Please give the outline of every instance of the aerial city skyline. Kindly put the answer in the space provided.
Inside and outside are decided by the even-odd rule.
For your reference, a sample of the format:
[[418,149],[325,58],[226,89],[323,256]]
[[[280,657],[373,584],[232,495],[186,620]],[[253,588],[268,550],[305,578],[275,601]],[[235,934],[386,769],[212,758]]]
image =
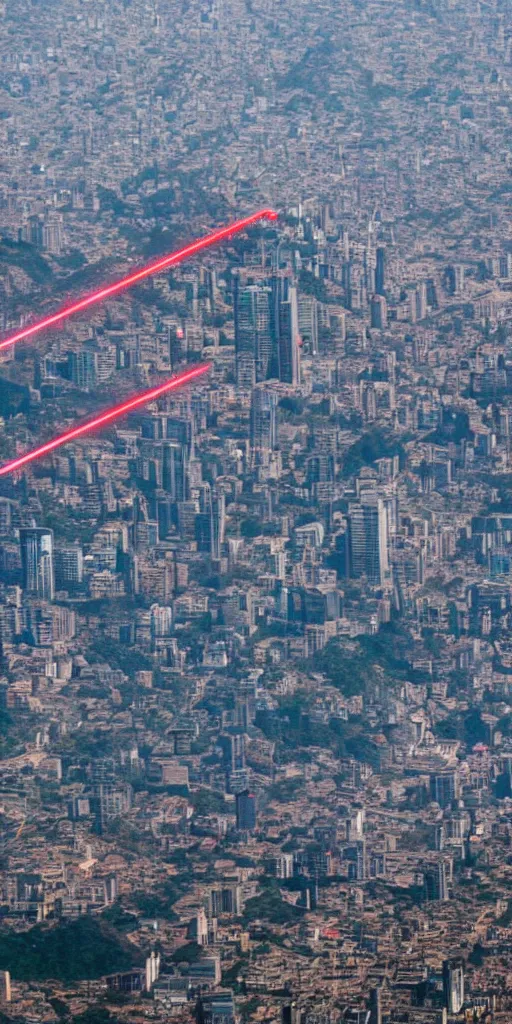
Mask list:
[[0,8],[0,1024],[509,1024],[512,1020],[512,454],[512,151],[511,146],[512,22],[508,0],[288,0],[32,0],[10,0]]

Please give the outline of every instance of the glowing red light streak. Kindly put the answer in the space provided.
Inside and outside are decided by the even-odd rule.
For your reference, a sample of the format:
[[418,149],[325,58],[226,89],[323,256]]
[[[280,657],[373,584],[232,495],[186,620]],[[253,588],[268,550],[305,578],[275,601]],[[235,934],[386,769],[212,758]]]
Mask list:
[[229,238],[261,220],[276,220],[278,216],[274,210],[264,209],[199,239],[181,249],[166,256],[101,289],[50,315],[24,328],[0,342],[1,351],[44,329],[55,325],[65,319],[105,299],[115,295],[137,283],[210,247]]
[[19,469],[28,463],[49,453],[60,446],[112,421],[170,391],[180,387],[196,379],[206,373],[211,367],[211,363],[205,363],[192,368],[154,388],[139,394],[128,400],[106,411],[95,418],[73,428],[35,449],[3,465],[0,469],[0,476],[5,475]]

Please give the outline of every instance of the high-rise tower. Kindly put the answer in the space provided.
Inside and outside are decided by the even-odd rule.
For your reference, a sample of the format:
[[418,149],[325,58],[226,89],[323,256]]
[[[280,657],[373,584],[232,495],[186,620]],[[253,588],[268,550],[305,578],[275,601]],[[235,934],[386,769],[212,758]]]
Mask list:
[[351,503],[349,509],[350,576],[357,578],[365,575],[371,584],[378,586],[383,584],[388,572],[388,523],[385,502],[380,498],[368,495],[362,501]]
[[45,600],[52,600],[54,596],[54,558],[53,531],[42,528],[22,528],[20,532],[20,546],[24,589],[35,597]]
[[268,379],[272,354],[272,340],[270,322],[270,290],[260,285],[241,286],[237,277],[235,281],[234,301],[235,341],[237,376],[239,386],[250,387],[256,382]]
[[264,454],[269,454],[277,448],[278,435],[277,426],[277,414],[278,394],[270,387],[259,386],[254,389],[252,396],[250,422],[250,442],[252,450]]
[[450,1014],[458,1014],[461,1010],[464,1003],[464,966],[462,960],[445,960],[443,963],[443,988],[445,1005]]

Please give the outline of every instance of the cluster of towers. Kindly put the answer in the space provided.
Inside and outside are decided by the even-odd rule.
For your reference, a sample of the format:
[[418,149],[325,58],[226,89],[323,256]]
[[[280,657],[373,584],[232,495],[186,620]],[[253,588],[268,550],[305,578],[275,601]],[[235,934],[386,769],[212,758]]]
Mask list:
[[257,383],[273,378],[294,385],[299,382],[300,368],[299,352],[301,344],[299,321],[299,303],[297,289],[288,277],[273,275],[268,283],[242,285],[237,277],[235,281],[234,302],[237,383],[241,387],[250,389]]

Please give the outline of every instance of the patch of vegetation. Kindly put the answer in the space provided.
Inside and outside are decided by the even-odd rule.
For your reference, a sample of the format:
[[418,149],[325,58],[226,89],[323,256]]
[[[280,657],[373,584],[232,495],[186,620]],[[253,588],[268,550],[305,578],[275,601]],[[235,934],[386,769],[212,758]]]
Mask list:
[[137,928],[138,924],[136,916],[125,911],[120,902],[117,900],[103,912],[101,916],[103,921],[114,928],[118,931],[124,933],[133,931]]
[[0,268],[14,266],[25,272],[35,284],[43,285],[53,281],[53,271],[47,262],[34,246],[24,242],[16,242],[4,236],[0,241]]
[[226,808],[224,798],[220,793],[207,789],[203,789],[191,794],[190,800],[194,807],[197,814],[201,816],[212,814],[220,814],[225,813]]
[[377,429],[374,429],[366,433],[353,444],[345,454],[343,461],[343,470],[345,474],[350,475],[357,474],[363,466],[371,464],[381,458],[387,458],[399,455],[402,462],[404,453],[401,443],[396,438]]
[[113,668],[119,668],[131,679],[137,671],[151,670],[153,666],[152,660],[134,648],[126,646],[106,637],[97,637],[91,647],[87,649],[85,656],[90,663],[107,663]]
[[53,979],[66,982],[99,978],[107,974],[129,969],[140,958],[137,948],[120,936],[112,926],[98,918],[84,916],[75,921],[54,926],[37,925],[23,933],[0,932],[0,969],[9,971],[16,980],[33,982]]
[[244,910],[244,922],[248,923],[260,919],[279,925],[294,924],[301,918],[301,910],[282,900],[278,885],[273,883],[262,894],[247,901]]

